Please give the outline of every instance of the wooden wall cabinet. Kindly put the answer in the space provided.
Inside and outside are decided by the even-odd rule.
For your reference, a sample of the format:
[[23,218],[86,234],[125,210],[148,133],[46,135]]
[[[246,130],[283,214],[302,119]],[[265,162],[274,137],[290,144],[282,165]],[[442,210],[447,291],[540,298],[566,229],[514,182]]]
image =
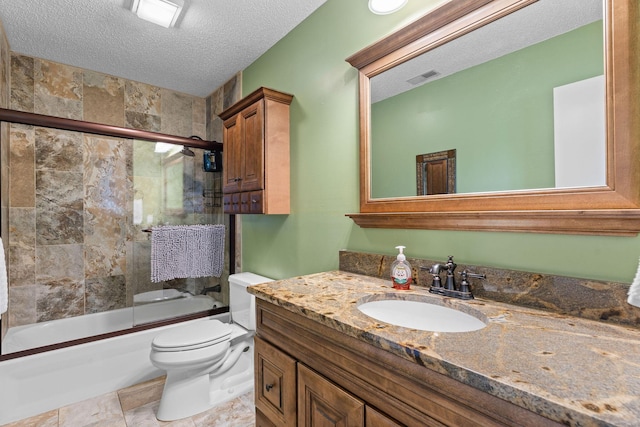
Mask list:
[[255,91],[220,114],[223,124],[223,198],[224,212],[230,214],[288,214],[290,210],[290,159],[289,150],[290,130],[289,107],[294,96],[263,87]]
[[257,426],[356,426],[375,427],[420,426],[539,427],[560,426],[560,424],[412,362],[399,357],[300,315],[259,299],[257,303],[257,328],[255,340],[255,396]]

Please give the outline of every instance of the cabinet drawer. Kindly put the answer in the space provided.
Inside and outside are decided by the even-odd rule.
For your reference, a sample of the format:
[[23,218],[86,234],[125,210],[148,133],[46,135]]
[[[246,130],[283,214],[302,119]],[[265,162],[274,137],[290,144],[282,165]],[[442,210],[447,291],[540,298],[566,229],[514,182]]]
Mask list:
[[296,361],[284,353],[259,338],[255,337],[255,405],[270,421],[279,426],[296,426]]
[[246,192],[241,194],[241,202],[240,213],[259,214],[264,212],[263,199],[263,191],[253,191],[251,192]]
[[223,194],[223,212],[227,214],[240,214],[241,204],[241,200],[240,193],[234,193],[230,194]]

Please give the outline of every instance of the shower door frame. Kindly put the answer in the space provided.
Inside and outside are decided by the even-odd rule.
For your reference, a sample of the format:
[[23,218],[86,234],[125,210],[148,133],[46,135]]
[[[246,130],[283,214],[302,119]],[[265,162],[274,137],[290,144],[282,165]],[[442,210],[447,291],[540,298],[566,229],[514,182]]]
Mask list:
[[[38,114],[9,109],[0,108],[0,123],[14,123],[52,128],[63,130],[80,132],[111,137],[142,140],[153,142],[162,142],[194,148],[223,151],[223,144],[219,142],[166,134],[97,123]],[[94,341],[132,333],[144,330],[222,313],[229,312],[229,307],[222,307],[161,321],[147,323],[122,330],[26,350],[0,356],[0,361],[12,359]],[[235,274],[236,230],[236,222],[235,215],[229,215],[229,274]],[[0,317],[0,323],[6,320]],[[0,339],[0,350],[2,344]]]

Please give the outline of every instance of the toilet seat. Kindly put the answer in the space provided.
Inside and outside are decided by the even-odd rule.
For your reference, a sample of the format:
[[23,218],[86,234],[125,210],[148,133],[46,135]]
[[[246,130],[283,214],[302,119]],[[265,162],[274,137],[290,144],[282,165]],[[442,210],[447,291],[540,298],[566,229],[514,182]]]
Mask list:
[[155,337],[152,342],[152,349],[159,352],[173,352],[195,350],[216,345],[230,340],[232,329],[231,325],[213,319],[207,321],[190,324],[174,328]]

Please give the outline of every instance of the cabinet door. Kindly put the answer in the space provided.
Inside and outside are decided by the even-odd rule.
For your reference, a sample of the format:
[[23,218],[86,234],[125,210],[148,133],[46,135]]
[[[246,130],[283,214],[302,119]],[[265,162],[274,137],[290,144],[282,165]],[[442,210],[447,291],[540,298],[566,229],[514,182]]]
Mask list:
[[298,427],[323,427],[327,426],[364,427],[364,410],[365,406],[363,402],[303,365],[298,364]]
[[255,362],[255,405],[272,423],[278,426],[296,426],[296,361],[284,353],[259,338],[255,336],[254,340]]
[[264,100],[260,100],[248,107],[240,113],[242,117],[243,141],[242,153],[243,161],[243,167],[240,185],[242,191],[262,190],[264,186]]
[[277,425],[275,424],[266,416],[258,409],[256,409],[255,414],[255,427],[277,427]]
[[366,422],[365,427],[400,427],[404,425],[398,423],[394,420],[379,412],[370,406],[366,406],[365,410],[366,416]]
[[229,193],[240,191],[241,174],[242,136],[242,119],[239,113],[224,122],[223,133],[224,148],[223,151],[223,193]]

